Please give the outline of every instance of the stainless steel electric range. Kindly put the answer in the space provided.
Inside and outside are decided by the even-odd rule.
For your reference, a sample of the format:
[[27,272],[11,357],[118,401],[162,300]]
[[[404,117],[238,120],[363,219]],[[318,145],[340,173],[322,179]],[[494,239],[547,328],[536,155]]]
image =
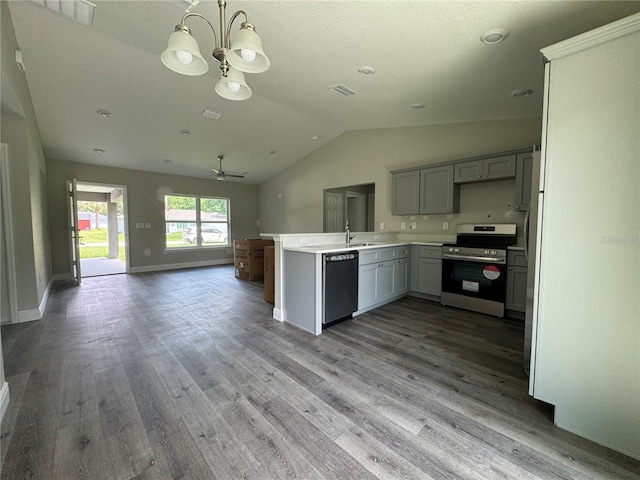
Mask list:
[[452,244],[445,244],[443,248],[441,304],[466,309],[500,317],[504,316],[506,292],[507,254],[507,247],[517,243],[516,224],[462,224],[457,227],[456,243]]

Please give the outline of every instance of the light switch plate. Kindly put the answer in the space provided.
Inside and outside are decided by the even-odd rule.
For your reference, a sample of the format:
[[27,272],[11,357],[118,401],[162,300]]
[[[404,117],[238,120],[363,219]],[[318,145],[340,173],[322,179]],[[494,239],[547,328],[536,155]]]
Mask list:
[[405,222],[401,222],[400,226],[402,230],[406,229],[406,224]]

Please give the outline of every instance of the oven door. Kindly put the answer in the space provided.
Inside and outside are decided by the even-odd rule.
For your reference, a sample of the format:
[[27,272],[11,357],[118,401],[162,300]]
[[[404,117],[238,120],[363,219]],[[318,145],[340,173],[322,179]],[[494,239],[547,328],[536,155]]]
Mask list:
[[506,276],[507,268],[506,264],[454,259],[443,259],[442,266],[442,291],[445,292],[497,302],[504,303],[506,298]]

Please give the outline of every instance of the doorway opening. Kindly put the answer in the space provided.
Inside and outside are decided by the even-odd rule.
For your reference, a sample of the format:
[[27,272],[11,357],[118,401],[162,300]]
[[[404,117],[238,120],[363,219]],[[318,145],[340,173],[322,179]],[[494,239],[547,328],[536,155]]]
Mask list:
[[346,222],[349,222],[350,230],[354,232],[361,232],[374,231],[375,184],[363,184],[325,189],[323,193],[324,197],[323,228],[324,232],[341,232],[345,230]]
[[88,277],[126,273],[128,269],[127,241],[126,226],[126,186],[77,182],[76,191],[77,226],[78,230],[80,271],[83,277]]

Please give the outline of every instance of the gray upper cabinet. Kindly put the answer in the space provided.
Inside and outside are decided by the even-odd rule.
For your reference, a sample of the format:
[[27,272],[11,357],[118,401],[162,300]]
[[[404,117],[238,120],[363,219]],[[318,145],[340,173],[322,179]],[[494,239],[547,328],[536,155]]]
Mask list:
[[533,157],[533,152],[529,153],[517,154],[516,165],[515,194],[515,211],[526,211],[530,202],[532,191],[532,179]]
[[462,183],[501,179],[512,178],[516,176],[516,154],[459,163],[455,164],[455,172],[454,179],[455,183]]
[[454,174],[454,165],[448,165],[439,167],[427,168],[420,170],[420,214],[434,214],[459,213],[459,187],[455,185],[453,180]]
[[522,199],[516,199],[517,210],[526,210],[528,202],[522,200],[530,198],[531,188],[530,182],[531,178],[532,154],[524,149],[520,149],[492,156],[471,158],[464,161],[451,161],[408,169],[392,171],[392,199],[391,214],[396,215],[414,215],[445,214],[460,213],[460,184],[467,183],[516,178],[516,166],[523,171],[518,170],[518,179],[524,189],[518,194]]
[[416,170],[412,171],[392,174],[392,215],[411,215],[419,213],[420,201],[420,171]]

